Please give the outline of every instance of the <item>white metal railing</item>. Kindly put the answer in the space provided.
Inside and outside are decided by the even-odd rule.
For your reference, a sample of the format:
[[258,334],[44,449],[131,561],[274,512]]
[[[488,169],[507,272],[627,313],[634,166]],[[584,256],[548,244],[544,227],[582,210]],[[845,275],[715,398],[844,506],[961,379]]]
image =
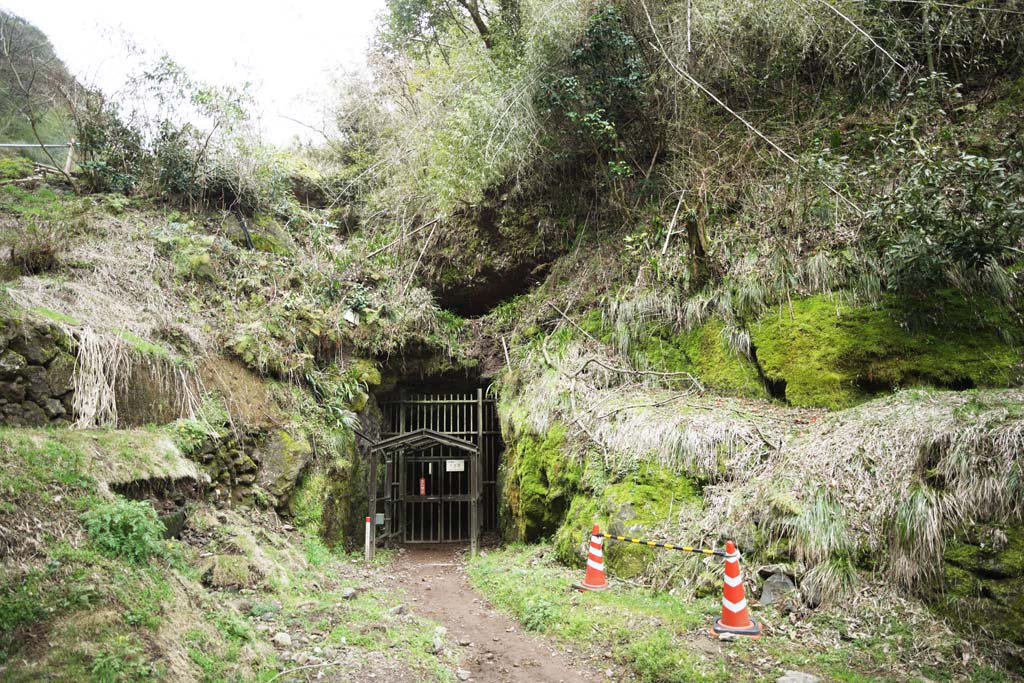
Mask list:
[[54,149],[67,149],[68,151],[63,170],[64,174],[70,174],[72,168],[76,143],[74,139],[66,143],[54,143],[50,144],[38,143],[0,143],[0,148],[31,148]]

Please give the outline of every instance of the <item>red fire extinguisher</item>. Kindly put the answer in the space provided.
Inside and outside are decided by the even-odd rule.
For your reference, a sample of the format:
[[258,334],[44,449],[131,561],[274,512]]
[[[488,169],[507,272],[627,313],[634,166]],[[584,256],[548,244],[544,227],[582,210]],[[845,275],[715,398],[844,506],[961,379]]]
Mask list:
[[426,496],[426,481],[425,477],[420,477],[419,482],[419,496]]

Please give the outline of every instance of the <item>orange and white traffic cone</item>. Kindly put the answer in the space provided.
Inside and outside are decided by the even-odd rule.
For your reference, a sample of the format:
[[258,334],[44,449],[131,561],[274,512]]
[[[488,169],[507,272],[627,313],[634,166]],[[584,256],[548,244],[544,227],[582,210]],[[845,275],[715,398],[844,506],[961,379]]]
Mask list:
[[579,584],[573,584],[573,588],[578,590],[597,591],[605,590],[609,585],[606,580],[603,557],[603,540],[599,535],[599,525],[593,525],[589,548],[586,572],[584,580]]
[[739,562],[740,555],[731,540],[726,543],[726,557],[725,561],[722,612],[721,618],[714,621],[712,635],[728,633],[759,638],[761,633],[761,625],[749,617],[742,580]]

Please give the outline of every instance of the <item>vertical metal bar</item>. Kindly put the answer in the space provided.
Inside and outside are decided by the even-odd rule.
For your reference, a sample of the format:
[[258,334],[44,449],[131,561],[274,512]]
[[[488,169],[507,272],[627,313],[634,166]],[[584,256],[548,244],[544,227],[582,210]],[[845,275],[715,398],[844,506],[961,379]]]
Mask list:
[[[372,451],[369,452],[370,464],[368,480],[368,519],[375,517],[377,505],[377,466],[378,454]],[[368,560],[372,559],[369,555],[368,550]]]
[[[477,440],[477,448],[474,457],[470,459],[470,533],[471,555],[476,556],[479,549],[480,519],[480,505],[479,486],[482,461],[481,452],[482,434],[481,423],[478,419]],[[483,402],[483,391],[478,387],[476,405],[478,415],[482,414]]]

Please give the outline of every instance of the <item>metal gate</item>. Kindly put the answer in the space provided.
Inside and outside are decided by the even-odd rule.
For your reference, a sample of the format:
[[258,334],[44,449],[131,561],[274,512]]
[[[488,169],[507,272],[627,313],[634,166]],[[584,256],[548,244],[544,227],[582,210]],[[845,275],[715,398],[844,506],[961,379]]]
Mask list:
[[373,449],[382,456],[383,480],[371,505],[374,512],[383,512],[383,536],[385,542],[420,543],[470,542],[475,548],[479,532],[497,530],[497,476],[502,445],[494,399],[484,399],[483,389],[474,394],[430,394],[400,395],[397,399],[381,403],[384,417],[382,439]]

